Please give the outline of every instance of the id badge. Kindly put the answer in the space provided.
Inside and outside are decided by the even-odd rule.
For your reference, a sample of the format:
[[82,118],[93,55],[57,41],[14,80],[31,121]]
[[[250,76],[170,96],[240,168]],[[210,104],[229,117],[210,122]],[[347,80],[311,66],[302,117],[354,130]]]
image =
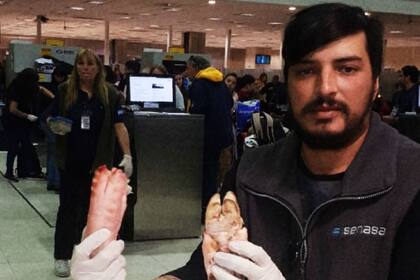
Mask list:
[[90,128],[90,116],[88,115],[82,115],[81,118],[81,129],[84,130],[89,130]]

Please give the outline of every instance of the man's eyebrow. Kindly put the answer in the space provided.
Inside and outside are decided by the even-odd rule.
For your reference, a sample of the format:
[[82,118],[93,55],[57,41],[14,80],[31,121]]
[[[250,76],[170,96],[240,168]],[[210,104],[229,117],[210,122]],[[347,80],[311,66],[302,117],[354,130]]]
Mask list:
[[[334,59],[333,63],[341,63],[357,61],[362,61],[362,58],[359,56],[347,56],[343,57],[340,57],[336,59]],[[317,61],[313,59],[305,58],[301,60],[300,60],[295,63],[295,65],[299,65],[316,64],[317,62]]]
[[357,61],[362,61],[362,58],[358,56],[349,56],[340,58],[334,60],[335,63],[341,63]]

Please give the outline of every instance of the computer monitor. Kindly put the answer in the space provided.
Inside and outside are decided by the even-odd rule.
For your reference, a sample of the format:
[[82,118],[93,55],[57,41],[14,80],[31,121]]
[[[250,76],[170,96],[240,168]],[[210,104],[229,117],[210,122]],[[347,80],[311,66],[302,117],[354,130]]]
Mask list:
[[270,55],[258,54],[257,54],[255,58],[255,64],[270,64],[271,62],[271,57]]
[[156,109],[167,108],[175,108],[175,85],[174,78],[169,75],[160,75],[141,74],[137,75],[133,75],[129,77],[129,97],[128,103],[133,104],[138,104],[142,108],[152,108]]

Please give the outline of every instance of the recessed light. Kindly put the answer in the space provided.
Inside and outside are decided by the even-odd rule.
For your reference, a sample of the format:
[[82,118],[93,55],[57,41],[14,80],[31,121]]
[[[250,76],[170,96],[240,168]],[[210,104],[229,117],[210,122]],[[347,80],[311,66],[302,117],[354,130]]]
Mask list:
[[137,26],[132,29],[136,30],[144,30],[144,28],[142,27]]
[[403,31],[399,30],[391,30],[390,33],[393,34],[398,34],[405,33]]
[[213,31],[216,29],[210,28],[205,28],[204,31]]
[[141,16],[150,16],[153,14],[149,13],[140,13]]
[[281,25],[284,23],[280,22],[270,22],[267,24],[272,25]]
[[170,12],[177,12],[181,10],[180,8],[172,7],[173,8],[169,8],[165,9],[165,11]]
[[290,6],[288,9],[291,11],[295,11],[297,8],[294,6]]
[[75,6],[71,6],[73,7],[70,7],[70,9],[75,10],[81,11],[86,9],[82,8],[84,7]]
[[153,28],[157,28],[161,27],[158,25],[152,24],[150,25],[149,26],[149,27]]
[[232,33],[231,36],[238,36],[240,35],[236,33]]
[[216,0],[209,0],[208,3],[208,4],[212,5],[216,4]]
[[366,15],[364,16],[371,16],[371,13],[366,11],[364,14]]
[[241,13],[240,16],[252,17],[256,15],[252,13]]
[[127,19],[125,20],[130,19],[132,18],[129,16],[122,16],[121,19]]
[[223,19],[221,18],[215,17],[212,17],[208,18],[208,20],[217,21],[219,21]]
[[104,4],[104,1],[89,1],[90,4],[100,5]]

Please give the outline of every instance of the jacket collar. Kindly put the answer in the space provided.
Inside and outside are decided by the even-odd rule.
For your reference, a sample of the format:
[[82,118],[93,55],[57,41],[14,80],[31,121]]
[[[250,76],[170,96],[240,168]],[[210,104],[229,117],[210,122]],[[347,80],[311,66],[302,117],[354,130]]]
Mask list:
[[[378,192],[384,190],[393,185],[396,179],[399,138],[398,133],[392,128],[382,122],[376,113],[372,113],[369,130],[365,140],[356,156],[345,173],[343,180],[343,187],[342,196],[361,196]],[[300,139],[294,134],[293,134],[280,141],[270,147],[263,147],[252,152],[254,154],[251,165],[247,164],[242,171],[240,166],[238,180],[240,185],[244,185],[251,190],[291,202],[293,204],[299,203],[300,199],[297,190],[297,166],[301,143]]]

